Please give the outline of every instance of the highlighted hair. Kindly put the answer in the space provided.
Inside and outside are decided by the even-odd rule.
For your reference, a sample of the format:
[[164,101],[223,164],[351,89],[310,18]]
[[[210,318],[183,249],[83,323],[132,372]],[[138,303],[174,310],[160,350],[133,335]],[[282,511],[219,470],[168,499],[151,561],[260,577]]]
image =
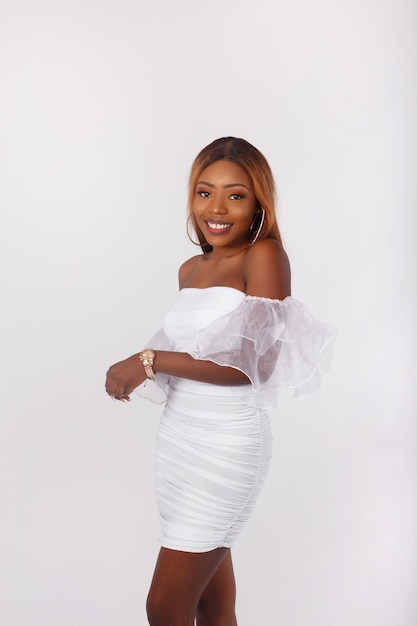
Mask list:
[[261,230],[257,239],[270,238],[282,243],[275,211],[275,204],[276,192],[274,179],[269,164],[261,152],[248,142],[243,139],[231,137],[225,137],[214,141],[200,151],[192,164],[189,181],[187,232],[190,224],[197,236],[199,244],[204,253],[211,252],[212,248],[207,242],[195,219],[192,209],[197,182],[203,170],[215,162],[221,160],[228,161],[234,163],[243,169],[251,180],[256,198],[256,211],[261,210],[261,206],[265,211],[265,219]]

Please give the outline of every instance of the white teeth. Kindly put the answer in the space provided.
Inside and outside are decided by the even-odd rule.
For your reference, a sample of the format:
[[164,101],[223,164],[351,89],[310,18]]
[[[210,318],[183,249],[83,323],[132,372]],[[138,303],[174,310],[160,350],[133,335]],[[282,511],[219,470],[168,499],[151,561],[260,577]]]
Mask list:
[[207,222],[210,228],[219,230],[223,230],[231,226],[229,225],[231,224],[221,223],[217,223]]

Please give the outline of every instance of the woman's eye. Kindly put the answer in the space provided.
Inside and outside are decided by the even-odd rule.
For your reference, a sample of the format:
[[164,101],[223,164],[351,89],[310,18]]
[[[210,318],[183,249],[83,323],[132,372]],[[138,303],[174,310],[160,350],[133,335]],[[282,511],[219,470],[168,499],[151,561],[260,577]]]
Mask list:
[[239,200],[244,198],[245,196],[241,194],[235,193],[230,195],[229,198],[233,200]]
[[196,193],[198,195],[203,198],[208,198],[210,194],[208,191],[201,190],[197,190]]

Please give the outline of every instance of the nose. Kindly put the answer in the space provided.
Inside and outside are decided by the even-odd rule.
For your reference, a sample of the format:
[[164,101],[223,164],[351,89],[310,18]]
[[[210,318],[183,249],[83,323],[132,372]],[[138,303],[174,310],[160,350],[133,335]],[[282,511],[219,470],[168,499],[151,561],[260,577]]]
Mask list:
[[213,214],[219,214],[223,215],[227,213],[227,208],[225,204],[223,202],[221,198],[217,197],[212,197],[210,200],[209,212]]

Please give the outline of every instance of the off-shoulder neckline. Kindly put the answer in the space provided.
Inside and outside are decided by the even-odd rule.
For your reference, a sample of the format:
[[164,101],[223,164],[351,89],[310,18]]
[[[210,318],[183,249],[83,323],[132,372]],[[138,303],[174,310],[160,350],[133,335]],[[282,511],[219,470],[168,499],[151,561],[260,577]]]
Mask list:
[[224,289],[231,290],[240,294],[248,299],[268,301],[269,302],[280,302],[282,303],[292,301],[295,299],[291,296],[287,296],[282,300],[276,299],[260,296],[256,296],[248,294],[236,288],[228,286],[220,285],[214,285],[216,286],[202,287],[184,287],[179,290],[180,293],[184,291],[193,291],[200,292],[208,290],[217,289]]
[[248,295],[247,294],[241,290],[233,287],[222,285],[213,285],[215,286],[201,287],[184,287],[180,289],[180,291],[184,291],[188,290],[195,291],[202,291],[212,289],[228,289],[239,293],[243,295],[244,296]]

